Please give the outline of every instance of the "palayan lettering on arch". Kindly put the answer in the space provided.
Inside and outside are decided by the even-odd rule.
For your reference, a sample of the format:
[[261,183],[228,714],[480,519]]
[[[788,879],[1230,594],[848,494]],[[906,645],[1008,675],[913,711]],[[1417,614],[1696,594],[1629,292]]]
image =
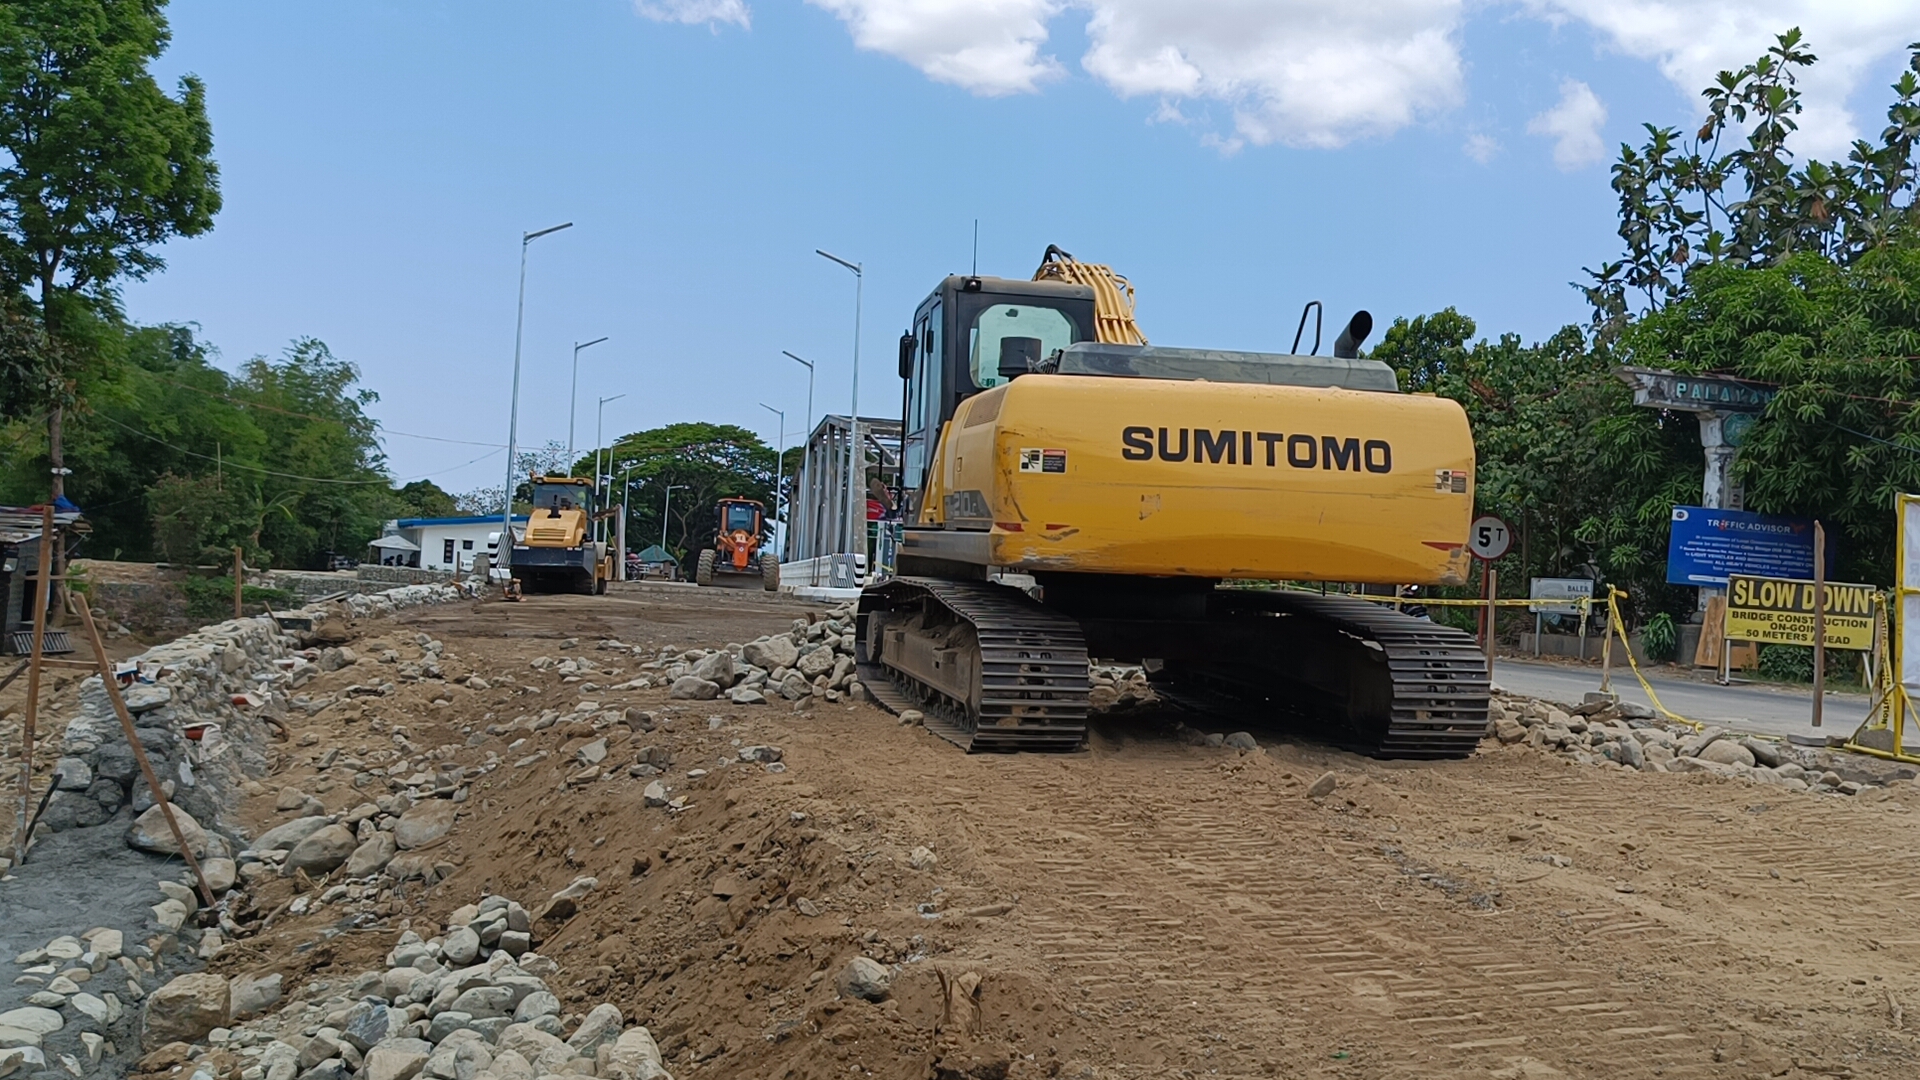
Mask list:
[[1384,474],[1392,472],[1392,447],[1386,440],[1298,433],[1293,434],[1239,429],[1177,428],[1126,426],[1121,433],[1121,458],[1136,461],[1153,460],[1215,464],[1333,470]]

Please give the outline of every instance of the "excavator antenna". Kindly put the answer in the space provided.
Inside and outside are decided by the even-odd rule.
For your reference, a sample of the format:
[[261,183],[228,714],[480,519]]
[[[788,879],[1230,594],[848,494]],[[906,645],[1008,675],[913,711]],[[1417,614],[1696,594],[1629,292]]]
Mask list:
[[1147,340],[1134,319],[1134,291],[1129,281],[1106,265],[1082,263],[1056,245],[1049,244],[1044,254],[1042,262],[1033,277],[1035,281],[1049,280],[1091,286],[1095,293],[1096,315],[1096,338],[1102,344],[1146,345]]

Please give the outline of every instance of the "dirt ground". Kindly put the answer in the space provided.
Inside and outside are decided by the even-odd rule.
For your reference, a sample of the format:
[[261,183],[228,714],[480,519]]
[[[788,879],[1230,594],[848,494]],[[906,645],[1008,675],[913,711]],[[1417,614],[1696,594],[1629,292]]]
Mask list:
[[[1821,797],[1716,778],[1582,768],[1527,748],[1489,746],[1468,762],[1382,763],[1294,741],[1247,721],[1264,749],[1251,753],[1182,745],[1165,714],[1102,723],[1084,754],[974,757],[869,705],[742,707],[591,688],[632,678],[642,657],[594,647],[603,637],[654,648],[745,642],[823,608],[749,592],[633,585],[606,597],[549,597],[422,609],[366,626],[358,664],[315,680],[308,695],[377,680],[381,650],[418,658],[417,631],[444,642],[446,675],[482,674],[488,690],[423,681],[294,719],[271,780],[246,810],[256,828],[272,824],[278,786],[298,786],[340,811],[383,791],[340,783],[316,761],[329,747],[389,771],[499,764],[477,777],[441,855],[452,875],[393,902],[378,923],[343,933],[338,910],[287,917],[294,881],[260,886],[250,918],[265,928],[218,959],[227,972],[276,967],[298,984],[372,969],[403,923],[420,929],[489,891],[532,905],[584,874],[600,880],[574,917],[535,943],[562,966],[552,981],[571,1012],[607,999],[653,1029],[676,1077],[1072,1077],[1912,1077],[1920,1073],[1920,935],[1910,911],[1920,896],[1919,787],[1904,782],[1854,798]],[[579,700],[652,711],[655,730],[564,721],[543,731],[487,732],[544,709],[571,711]],[[834,975],[860,953],[899,966],[891,1001],[838,1001]],[[663,779],[687,809],[648,808],[627,768],[650,746],[673,755]],[[569,681],[527,665],[536,655],[617,667]],[[612,747],[602,775],[590,779],[574,751],[600,736]],[[784,773],[738,761],[738,746],[781,747]],[[1339,786],[1322,800],[1304,790],[1330,770]],[[938,864],[912,868],[922,846]]]

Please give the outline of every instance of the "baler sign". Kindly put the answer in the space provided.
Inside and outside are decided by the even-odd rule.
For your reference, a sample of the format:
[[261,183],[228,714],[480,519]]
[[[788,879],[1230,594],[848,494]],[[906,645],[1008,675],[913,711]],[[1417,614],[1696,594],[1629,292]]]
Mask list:
[[[1815,621],[1815,584],[1810,581],[1734,575],[1730,575],[1726,620],[1726,638],[1773,644],[1813,646]],[[1873,636],[1873,586],[1827,582],[1825,588],[1825,647],[1869,651]]]

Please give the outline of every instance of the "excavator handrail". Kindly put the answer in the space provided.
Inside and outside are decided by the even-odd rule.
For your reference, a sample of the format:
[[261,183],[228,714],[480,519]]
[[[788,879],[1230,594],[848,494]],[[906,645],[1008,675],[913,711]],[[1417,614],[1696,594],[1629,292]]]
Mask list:
[[1050,280],[1089,286],[1094,290],[1096,309],[1096,341],[1108,344],[1143,345],[1149,343],[1134,319],[1134,290],[1129,280],[1106,265],[1082,263],[1056,245],[1049,244],[1043,255],[1043,260],[1033,276],[1034,281]]

